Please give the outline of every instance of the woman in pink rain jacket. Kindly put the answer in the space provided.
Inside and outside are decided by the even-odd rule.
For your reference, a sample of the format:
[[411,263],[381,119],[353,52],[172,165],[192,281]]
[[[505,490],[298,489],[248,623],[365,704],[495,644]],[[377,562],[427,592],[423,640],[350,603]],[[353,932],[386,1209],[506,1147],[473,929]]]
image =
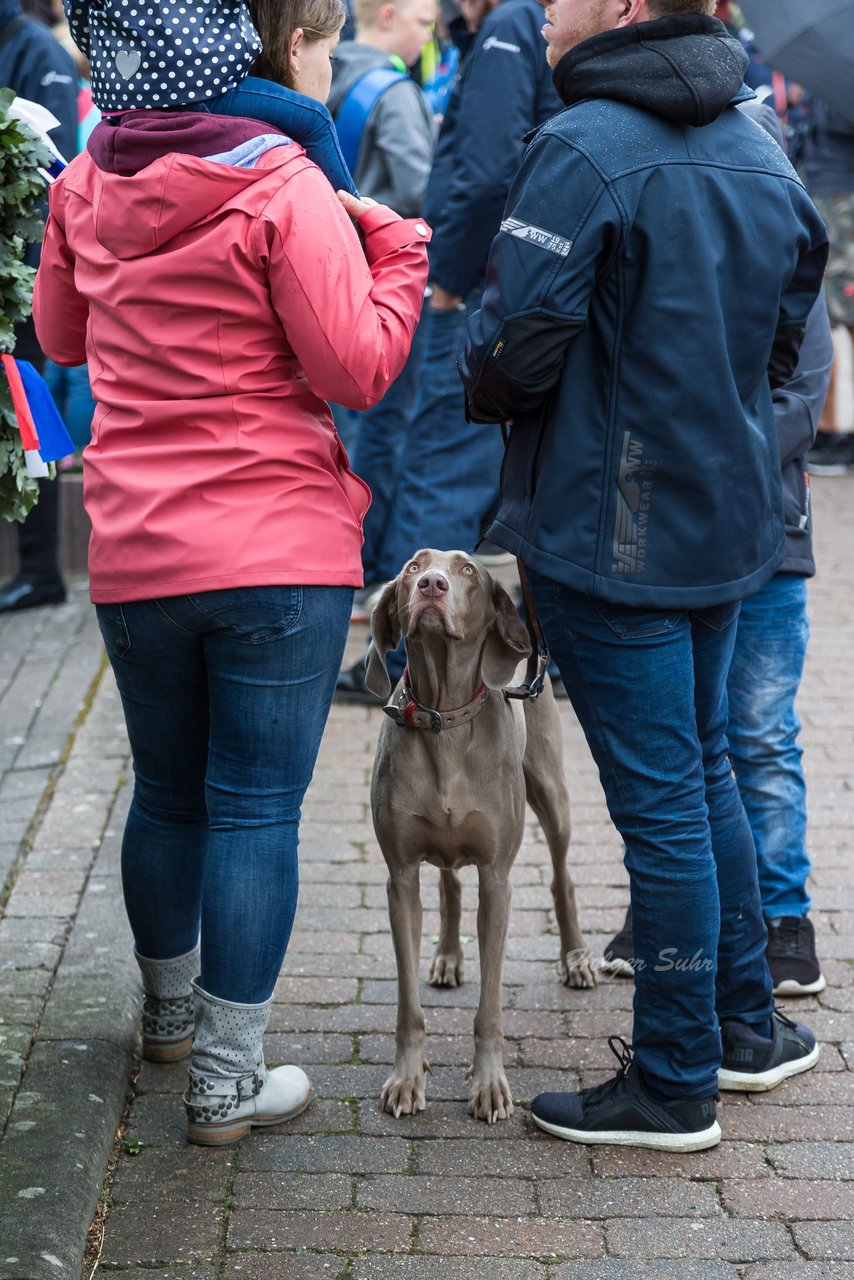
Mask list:
[[[125,897],[146,994],[143,1052],[151,1061],[181,1057],[193,1047],[187,1102],[190,1140],[209,1144],[233,1141],[255,1124],[280,1123],[308,1105],[312,1087],[297,1066],[265,1071],[260,1041],[297,905],[297,825],[342,657],[354,587],[361,584],[361,521],[369,502],[369,490],[350,470],[326,400],[363,410],[381,398],[404,364],[420,311],[427,271],[425,224],[336,193],[298,145],[253,119],[153,111],[130,112],[102,124],[54,186],[34,302],[38,335],[45,352],[60,365],[88,362],[97,409],[84,459],[85,503],[92,522],[89,564],[92,597],[121,695],[134,758],[135,786],[121,855]],[[344,14],[340,0],[299,0],[327,14],[326,35],[315,12],[281,48],[303,68],[328,57]],[[268,5],[277,21],[295,7],[287,0]]]

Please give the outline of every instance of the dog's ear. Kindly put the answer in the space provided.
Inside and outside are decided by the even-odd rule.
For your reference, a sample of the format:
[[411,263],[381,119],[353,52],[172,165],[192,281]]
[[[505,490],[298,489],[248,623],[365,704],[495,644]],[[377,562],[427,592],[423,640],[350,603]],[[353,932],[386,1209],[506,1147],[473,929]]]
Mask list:
[[516,607],[508,593],[498,583],[493,581],[492,588],[492,600],[495,611],[495,620],[488,633],[482,656],[481,670],[484,683],[489,687],[497,689],[507,687],[512,680],[518,663],[531,653],[531,645],[529,636]]
[[401,632],[397,603],[397,578],[385,586],[372,613],[370,625],[372,639],[368,650],[365,683],[368,689],[380,697],[387,697],[391,691],[391,683],[385,663],[386,654],[398,646]]

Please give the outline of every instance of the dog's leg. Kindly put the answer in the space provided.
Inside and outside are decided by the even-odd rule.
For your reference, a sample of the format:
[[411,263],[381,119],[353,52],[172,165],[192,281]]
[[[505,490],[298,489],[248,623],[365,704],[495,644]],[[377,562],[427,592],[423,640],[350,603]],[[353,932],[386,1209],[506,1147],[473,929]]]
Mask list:
[[396,1054],[392,1073],[385,1083],[380,1096],[380,1108],[398,1117],[403,1114],[412,1114],[425,1109],[425,1072],[430,1069],[424,1057],[425,1021],[419,993],[418,973],[422,920],[419,880],[420,866],[418,862],[410,862],[391,871],[388,886],[389,912],[398,971],[398,1007],[396,1033]]
[[438,987],[455,988],[463,983],[463,958],[460,937],[461,902],[461,885],[459,877],[453,869],[441,869],[439,881],[439,896],[440,924],[438,944],[431,966],[428,979],[429,984]]
[[502,972],[509,922],[511,890],[507,874],[497,871],[493,865],[479,866],[478,939],[481,963],[481,982],[480,999],[474,1025],[475,1046],[473,1063],[469,1073],[470,1085],[468,1108],[470,1114],[491,1124],[512,1114],[513,1104],[503,1065]]
[[528,731],[526,751],[523,761],[527,800],[539,821],[549,846],[553,869],[551,889],[560,937],[559,974],[565,985],[577,988],[589,988],[596,985],[596,976],[591,954],[585,946],[579,923],[574,883],[568,871],[567,858],[571,829],[569,796],[564,773],[562,755],[563,745],[558,711],[550,688],[533,704],[526,704]]

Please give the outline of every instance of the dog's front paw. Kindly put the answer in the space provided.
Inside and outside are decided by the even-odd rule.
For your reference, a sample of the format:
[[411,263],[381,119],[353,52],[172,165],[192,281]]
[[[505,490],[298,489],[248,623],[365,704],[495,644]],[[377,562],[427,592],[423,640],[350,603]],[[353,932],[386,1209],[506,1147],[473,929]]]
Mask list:
[[[394,1071],[384,1084],[381,1092],[379,1102],[380,1109],[398,1118],[402,1115],[410,1115],[425,1110],[425,1072],[410,1076],[399,1075]],[[430,1069],[425,1062],[424,1069]]]
[[489,1080],[480,1079],[472,1075],[468,1104],[468,1112],[476,1119],[482,1120],[491,1125],[497,1121],[507,1119],[513,1114],[513,1104],[509,1084],[502,1070]]
[[437,952],[431,965],[428,977],[428,984],[437,987],[456,988],[463,983],[463,958],[461,953],[454,953],[446,954]]
[[592,988],[597,985],[597,981],[595,964],[591,954],[586,948],[567,952],[565,956],[561,956],[558,965],[559,976],[564,985],[577,989]]

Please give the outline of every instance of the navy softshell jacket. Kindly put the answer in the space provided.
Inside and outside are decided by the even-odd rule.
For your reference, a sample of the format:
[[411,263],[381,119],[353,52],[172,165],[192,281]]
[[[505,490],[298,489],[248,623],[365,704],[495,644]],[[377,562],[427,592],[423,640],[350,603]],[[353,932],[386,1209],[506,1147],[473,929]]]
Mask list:
[[585,42],[560,60],[554,80],[567,108],[539,130],[526,154],[490,256],[482,310],[472,319],[462,370],[473,418],[480,421],[513,420],[499,512],[488,536],[549,578],[609,601],[660,609],[703,607],[734,600],[759,589],[781,564],[785,549],[779,452],[770,384],[790,379],[807,319],[820,288],[828,247],[823,224],[782,151],[761,127],[737,110],[746,58],[738,44],[715,19],[682,16],[612,31]]

